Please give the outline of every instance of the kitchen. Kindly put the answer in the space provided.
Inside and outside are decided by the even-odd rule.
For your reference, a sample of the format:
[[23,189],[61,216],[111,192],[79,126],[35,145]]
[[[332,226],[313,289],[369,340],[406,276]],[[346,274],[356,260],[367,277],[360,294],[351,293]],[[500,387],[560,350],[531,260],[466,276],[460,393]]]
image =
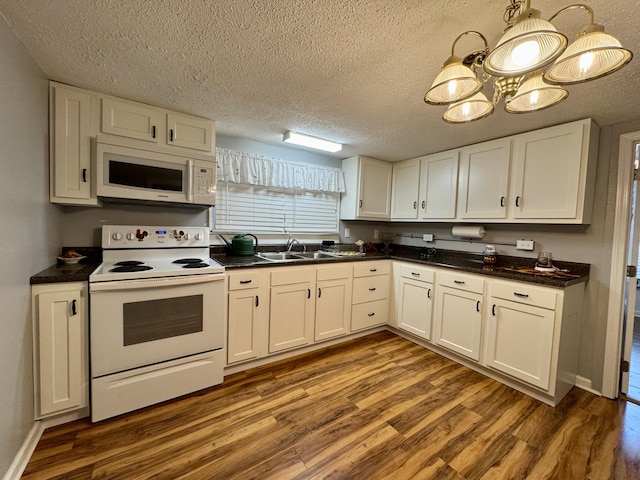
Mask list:
[[[187,210],[159,211],[149,207],[86,209],[54,206],[48,202],[48,78],[9,27],[3,22],[0,31],[3,59],[3,127],[0,136],[5,146],[2,181],[3,203],[3,286],[1,290],[3,308],[2,364],[5,368],[0,396],[3,411],[0,423],[2,454],[0,465],[6,468],[23,442],[32,422],[31,338],[28,278],[52,264],[64,245],[99,245],[94,228],[102,223],[139,223],[143,217],[145,224],[202,224],[205,220],[202,213]],[[364,149],[339,156],[309,156],[310,160],[337,165],[340,159],[352,154],[368,154],[377,158],[400,160],[461,145],[460,134],[468,144],[582,118],[595,117],[601,128],[593,219],[589,226],[486,225],[493,241],[511,241],[517,238],[531,238],[562,260],[591,263],[591,270],[584,310],[591,313],[584,319],[578,373],[594,391],[602,391],[611,267],[613,222],[616,205],[616,180],[620,135],[640,130],[640,121],[633,102],[620,95],[623,108],[613,111],[604,108],[599,119],[595,107],[584,101],[586,91],[576,87],[562,106],[530,116],[509,116],[499,111],[484,121],[464,126],[447,126],[440,121],[441,110],[426,106],[421,100],[431,79],[422,65],[414,65],[416,82],[407,98],[389,100],[395,107],[381,119],[369,112],[362,115],[371,123],[371,133],[359,140]],[[387,225],[376,222],[344,222],[340,229],[350,228],[351,239],[372,239],[374,229],[450,236],[450,224]],[[283,157],[300,152],[273,147],[264,137],[246,141],[241,128],[216,137],[218,147],[254,149],[259,153]],[[615,9],[605,2],[589,2],[608,31],[617,33],[634,16],[632,7],[619,4]],[[431,62],[434,74],[440,68],[455,35],[474,26],[472,21],[466,26],[456,25],[445,33],[448,45],[430,53],[423,45],[420,56]],[[625,70],[599,82],[625,93],[636,91],[634,70],[636,66],[633,61]],[[370,151],[364,147],[378,136],[382,138],[385,130],[404,139],[396,144],[381,145]],[[504,5],[500,3],[484,14],[496,26],[482,29],[498,31]],[[243,98],[256,87],[248,77],[237,81],[238,98]],[[122,71],[115,67],[106,76],[113,85],[118,83],[117,71],[124,76],[139,69],[129,65]],[[354,58],[353,63],[336,68],[330,64],[322,65],[327,71],[342,78],[344,69],[358,66]],[[444,244],[437,248],[481,250],[482,244]],[[411,109],[411,124],[400,132],[390,126],[409,114]],[[633,49],[638,44],[637,33],[630,29],[622,40]],[[151,74],[148,83],[141,81],[143,87],[165,82],[164,74]],[[395,88],[406,88],[406,70],[395,82]],[[545,13],[555,11],[551,2],[536,2]],[[78,71],[67,83],[77,84],[87,73]],[[435,148],[429,143],[442,135],[450,139]],[[358,102],[366,102],[378,96],[361,94],[355,97]],[[381,71],[403,70],[394,65],[380,64]],[[258,116],[250,107],[245,107],[240,116]],[[403,242],[420,246],[421,240],[403,238]],[[334,102],[326,101],[328,110],[341,110]],[[199,72],[186,69],[199,85]],[[506,255],[520,255],[507,247],[500,252]],[[156,72],[155,65],[144,62],[146,71]],[[261,80],[277,84],[284,80],[279,77]],[[403,32],[405,37],[413,35],[424,37],[423,32]],[[0,10],[6,17],[10,12],[2,2]],[[147,100],[143,93],[136,93],[136,100]],[[220,126],[223,115],[213,116]],[[425,130],[435,133],[423,140]],[[287,104],[281,92],[275,97]],[[82,5],[72,4],[68,8],[82,9]],[[318,131],[329,138],[332,131]],[[170,99],[172,94],[160,86]],[[102,12],[105,23],[109,14]],[[171,83],[181,84],[179,77]],[[410,4],[418,9],[418,1]]]

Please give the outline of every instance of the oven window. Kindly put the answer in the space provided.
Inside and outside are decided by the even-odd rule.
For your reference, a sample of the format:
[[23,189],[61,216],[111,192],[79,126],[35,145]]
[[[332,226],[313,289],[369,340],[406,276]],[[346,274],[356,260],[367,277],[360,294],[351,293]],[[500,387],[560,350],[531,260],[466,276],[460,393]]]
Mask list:
[[199,332],[203,332],[203,295],[194,295],[182,297],[127,303],[123,305],[124,346],[132,345]]
[[123,185],[150,189],[181,192],[183,187],[183,170],[136,164],[111,160],[108,162],[109,174],[109,183],[119,185]]

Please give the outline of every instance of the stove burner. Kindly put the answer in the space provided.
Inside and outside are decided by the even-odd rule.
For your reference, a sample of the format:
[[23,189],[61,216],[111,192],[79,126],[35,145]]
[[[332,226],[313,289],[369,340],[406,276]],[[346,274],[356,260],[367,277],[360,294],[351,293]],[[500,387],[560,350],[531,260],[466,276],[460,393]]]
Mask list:
[[115,263],[114,265],[119,266],[132,266],[141,265],[145,263],[141,261],[131,260],[129,261],[120,261]]
[[178,259],[172,262],[172,263],[179,264],[193,264],[202,263],[202,260],[198,258],[184,258],[182,259]]
[[200,263],[188,263],[182,266],[184,267],[181,268],[204,268],[209,266],[208,264],[203,262],[198,262]]
[[145,265],[133,264],[135,265],[130,265],[118,266],[109,270],[109,272],[114,272],[118,273],[123,272],[137,272],[149,270],[152,270],[152,267]]

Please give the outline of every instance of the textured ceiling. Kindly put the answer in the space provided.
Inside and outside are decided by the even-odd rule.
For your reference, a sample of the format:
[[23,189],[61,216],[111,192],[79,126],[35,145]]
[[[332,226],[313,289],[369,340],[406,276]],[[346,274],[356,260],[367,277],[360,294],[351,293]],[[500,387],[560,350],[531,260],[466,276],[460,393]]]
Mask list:
[[[504,112],[502,102],[490,118],[464,125],[447,125],[440,119],[445,108],[425,105],[422,98],[450,52],[452,42],[459,33],[470,29],[482,31],[494,47],[504,27],[503,13],[510,0],[108,0],[0,0],[0,12],[47,76],[53,80],[214,119],[218,133],[278,145],[287,129],[346,143],[338,158],[358,154],[394,161],[586,117],[592,117],[602,126],[640,118],[640,2],[629,0],[586,0],[595,11],[595,19],[638,56],[625,68],[601,80],[571,87],[568,99],[554,108],[533,114],[511,115]],[[583,10],[575,10],[559,16],[553,23],[572,40],[589,18]],[[531,4],[547,18],[571,1],[533,0]],[[466,37],[455,50],[461,56],[479,48],[477,37]],[[490,99],[493,90],[487,83],[484,91]]]

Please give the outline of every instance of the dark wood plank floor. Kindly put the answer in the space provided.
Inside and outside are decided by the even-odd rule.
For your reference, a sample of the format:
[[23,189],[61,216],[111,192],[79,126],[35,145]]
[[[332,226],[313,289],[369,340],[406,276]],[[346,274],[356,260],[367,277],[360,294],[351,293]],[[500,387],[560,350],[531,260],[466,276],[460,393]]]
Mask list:
[[227,377],[222,386],[96,424],[83,420],[46,430],[22,478],[29,479],[327,479],[501,479],[591,479],[640,479],[640,405],[601,398],[576,388],[554,409],[386,331],[299,357]]

